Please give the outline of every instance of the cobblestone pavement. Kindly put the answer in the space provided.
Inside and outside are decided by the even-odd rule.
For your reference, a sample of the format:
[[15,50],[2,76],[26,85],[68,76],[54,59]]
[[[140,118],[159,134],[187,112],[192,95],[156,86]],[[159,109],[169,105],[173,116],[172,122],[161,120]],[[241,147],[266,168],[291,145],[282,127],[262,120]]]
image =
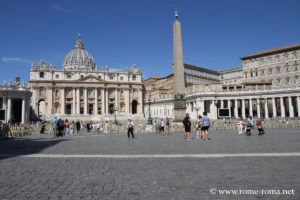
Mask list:
[[[137,135],[136,139],[128,139],[126,135],[91,135],[83,134],[61,138],[52,138],[46,135],[30,136],[12,140],[0,141],[0,199],[42,199],[68,199],[72,200],[83,199],[164,199],[183,199],[300,199],[300,156],[270,156],[260,157],[254,156],[248,157],[242,156],[218,158],[190,158],[184,157],[170,158],[131,158],[132,155],[206,154],[267,153],[279,153],[300,152],[300,129],[274,129],[268,130],[265,136],[238,136],[234,131],[211,131],[209,141],[201,141],[197,140],[185,141],[182,134],[177,133],[167,136],[152,134]],[[67,155],[128,155],[128,158],[119,158],[67,157]],[[43,157],[24,157],[32,154],[45,155],[66,155],[66,157],[55,158]],[[219,190],[241,190],[242,194],[220,194]],[[291,195],[280,195],[275,193],[284,190],[294,190]],[[261,194],[261,190],[267,190],[274,194]],[[259,194],[252,194],[255,190]]]

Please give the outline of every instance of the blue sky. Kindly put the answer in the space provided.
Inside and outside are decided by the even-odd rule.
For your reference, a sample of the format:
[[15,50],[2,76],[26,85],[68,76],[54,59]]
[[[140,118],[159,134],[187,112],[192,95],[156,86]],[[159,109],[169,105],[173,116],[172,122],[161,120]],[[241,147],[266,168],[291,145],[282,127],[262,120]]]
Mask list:
[[125,69],[125,67],[135,64],[142,69],[144,80],[153,74],[163,76],[171,73],[171,67],[173,58],[172,51],[172,26],[174,19],[174,9],[178,8],[182,27],[184,58],[183,62],[216,70],[220,70],[241,65],[240,58],[255,52],[284,46],[300,42],[300,28],[299,24],[300,14],[300,1],[296,0],[62,0],[0,0],[0,81],[12,79],[17,75],[21,76],[23,81],[28,81],[31,63],[38,63],[42,58],[49,64],[54,64],[57,68],[61,68],[64,56],[72,49],[79,32],[86,48],[93,56],[98,67],[107,65],[111,68]]

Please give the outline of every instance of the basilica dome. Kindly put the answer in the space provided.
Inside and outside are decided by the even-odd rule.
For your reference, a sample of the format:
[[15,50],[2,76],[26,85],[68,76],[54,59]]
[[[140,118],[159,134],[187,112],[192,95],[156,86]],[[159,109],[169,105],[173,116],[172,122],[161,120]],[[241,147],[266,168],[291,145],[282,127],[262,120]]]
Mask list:
[[63,63],[63,69],[70,70],[88,70],[88,71],[97,69],[96,68],[96,64],[93,57],[92,56],[89,52],[84,49],[84,47],[83,43],[80,38],[80,36],[78,36],[78,37],[75,44],[75,48],[68,53],[65,57]]

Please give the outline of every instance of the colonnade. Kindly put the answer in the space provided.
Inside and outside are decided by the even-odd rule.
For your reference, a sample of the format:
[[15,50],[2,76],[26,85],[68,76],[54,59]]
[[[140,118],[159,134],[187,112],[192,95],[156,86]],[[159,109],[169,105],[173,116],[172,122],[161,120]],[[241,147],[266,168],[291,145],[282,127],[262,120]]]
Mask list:
[[215,119],[219,118],[218,109],[223,108],[228,108],[230,112],[230,117],[240,117],[245,118],[249,116],[255,116],[259,118],[263,118],[288,117],[292,118],[295,117],[300,117],[300,96],[298,93],[297,95],[281,96],[277,96],[241,97],[229,97],[198,98],[193,101],[187,101],[187,113],[190,113],[193,118],[196,118],[197,114],[202,115],[205,111],[211,118]]

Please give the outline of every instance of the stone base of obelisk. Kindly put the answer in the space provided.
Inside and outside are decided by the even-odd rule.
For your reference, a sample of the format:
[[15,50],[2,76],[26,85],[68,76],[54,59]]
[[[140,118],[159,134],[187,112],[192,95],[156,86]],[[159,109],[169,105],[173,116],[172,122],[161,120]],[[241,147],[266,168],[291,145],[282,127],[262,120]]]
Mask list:
[[173,122],[182,122],[182,121],[186,115],[186,100],[184,99],[178,99],[180,100],[175,100],[174,103],[174,118]]

